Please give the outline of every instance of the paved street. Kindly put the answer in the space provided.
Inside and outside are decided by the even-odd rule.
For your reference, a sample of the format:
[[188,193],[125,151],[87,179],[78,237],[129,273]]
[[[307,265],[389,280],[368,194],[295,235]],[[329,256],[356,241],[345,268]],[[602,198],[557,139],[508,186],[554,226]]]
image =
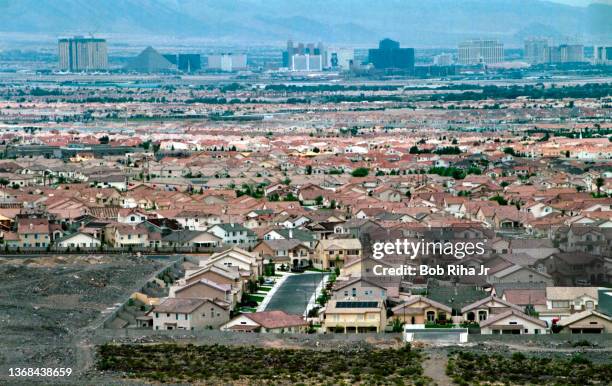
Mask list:
[[265,311],[277,310],[281,310],[291,314],[296,314],[301,315],[304,311],[313,293],[325,274],[321,273],[307,273],[303,274],[289,276],[273,296],[266,308]]

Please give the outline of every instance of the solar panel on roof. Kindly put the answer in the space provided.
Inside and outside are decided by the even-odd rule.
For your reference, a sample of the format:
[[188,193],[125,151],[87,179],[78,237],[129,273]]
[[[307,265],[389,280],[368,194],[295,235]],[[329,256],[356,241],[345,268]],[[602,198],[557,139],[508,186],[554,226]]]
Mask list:
[[336,302],[336,308],[375,308],[378,306],[378,302],[374,301],[344,301],[340,302]]

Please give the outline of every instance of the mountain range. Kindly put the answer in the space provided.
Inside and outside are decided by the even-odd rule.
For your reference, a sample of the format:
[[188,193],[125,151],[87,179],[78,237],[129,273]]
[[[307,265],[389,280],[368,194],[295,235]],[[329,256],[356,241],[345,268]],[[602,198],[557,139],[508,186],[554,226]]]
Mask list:
[[598,43],[612,40],[612,4],[594,3],[586,7],[576,7],[540,0],[285,0],[0,0],[0,32],[67,35],[92,33],[97,35],[114,34],[148,35],[181,38],[193,37],[227,42],[274,43],[288,39],[332,43],[371,44],[385,36],[402,41],[402,45],[420,47],[454,45],[459,41],[469,38],[496,38],[508,43],[520,43],[524,37],[538,35],[552,37],[559,41],[566,39]]

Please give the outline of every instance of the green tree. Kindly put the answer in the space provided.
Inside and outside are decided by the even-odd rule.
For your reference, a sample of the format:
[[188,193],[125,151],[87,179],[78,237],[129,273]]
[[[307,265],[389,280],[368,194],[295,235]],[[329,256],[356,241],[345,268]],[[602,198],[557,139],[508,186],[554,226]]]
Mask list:
[[285,197],[283,201],[298,201],[298,198],[293,195],[293,193],[289,192],[286,197]]
[[393,321],[392,327],[392,331],[398,333],[398,332],[402,332],[403,323],[401,322],[399,318],[395,318]]
[[507,147],[503,149],[503,152],[506,154],[513,155],[511,156],[516,156],[516,154],[515,150],[511,147]]
[[491,201],[495,201],[499,203],[501,205],[507,205],[508,203],[508,201],[503,197],[498,194],[498,195],[495,196],[490,198]]
[[454,155],[461,154],[461,150],[456,146],[445,146],[447,147],[442,147],[435,150],[434,153],[440,155]]
[[525,306],[525,314],[536,318],[540,315],[539,314],[535,309],[534,305],[530,304],[529,304]]
[[604,185],[605,184],[605,180],[601,177],[599,177],[595,180],[595,184],[597,189],[597,195],[599,196],[601,193],[601,189]]
[[366,177],[369,173],[369,169],[364,167],[361,167],[356,169],[350,174],[354,177]]
[[252,294],[257,292],[258,290],[258,285],[257,281],[253,280],[249,280],[248,283],[248,292]]
[[321,206],[323,204],[324,198],[320,195],[315,198],[315,203],[317,206]]

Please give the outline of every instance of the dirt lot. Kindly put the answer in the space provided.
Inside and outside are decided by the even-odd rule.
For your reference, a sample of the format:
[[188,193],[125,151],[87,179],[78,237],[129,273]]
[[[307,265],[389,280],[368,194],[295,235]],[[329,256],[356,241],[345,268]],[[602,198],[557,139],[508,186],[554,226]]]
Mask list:
[[[8,378],[8,369],[12,367],[69,367],[75,370],[70,380],[77,380],[78,370],[90,364],[89,350],[80,345],[88,330],[96,327],[112,309],[115,304],[124,302],[131,293],[139,288],[154,274],[165,265],[163,261],[134,256],[90,256],[50,256],[31,258],[0,258],[0,327],[0,383],[18,383],[15,378]],[[32,384],[36,379],[21,380],[25,384]],[[49,379],[39,379],[40,383],[50,383]]]

